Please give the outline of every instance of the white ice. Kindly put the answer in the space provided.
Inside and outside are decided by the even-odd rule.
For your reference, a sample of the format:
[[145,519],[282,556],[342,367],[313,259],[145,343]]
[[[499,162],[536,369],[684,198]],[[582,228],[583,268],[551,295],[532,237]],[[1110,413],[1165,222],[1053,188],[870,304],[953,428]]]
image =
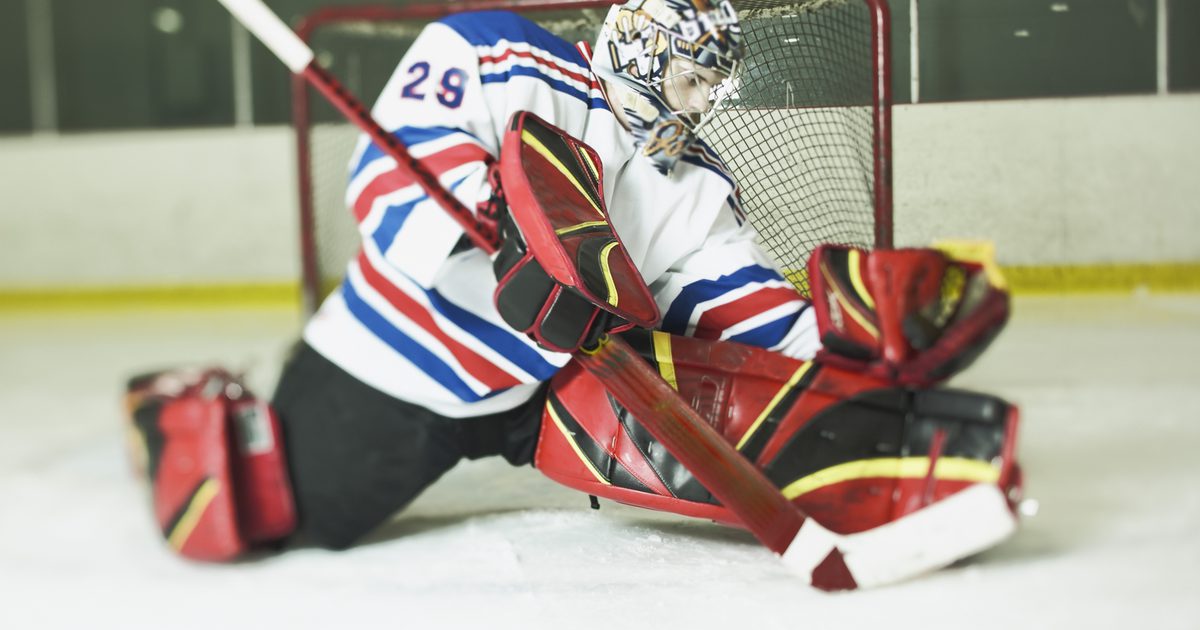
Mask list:
[[251,382],[266,395],[300,320],[288,311],[27,313],[0,315],[0,628],[353,628],[365,625],[392,628],[846,628],[1200,628],[1200,376],[1200,297],[1196,296],[1019,298],[1012,323],[988,355],[955,384],[1001,395],[1022,405],[1024,420],[1020,449],[1031,495],[1040,501],[1040,512],[1004,545],[936,574],[885,589],[830,595],[806,589],[747,535],[721,526],[604,503],[600,512],[587,509],[587,497],[557,486],[532,469],[512,469],[500,459],[460,465],[371,541],[346,553],[302,550],[226,567],[187,563],[168,552],[155,531],[143,489],[132,476],[124,454],[120,395],[124,378],[137,371],[176,364],[214,362],[250,369]]

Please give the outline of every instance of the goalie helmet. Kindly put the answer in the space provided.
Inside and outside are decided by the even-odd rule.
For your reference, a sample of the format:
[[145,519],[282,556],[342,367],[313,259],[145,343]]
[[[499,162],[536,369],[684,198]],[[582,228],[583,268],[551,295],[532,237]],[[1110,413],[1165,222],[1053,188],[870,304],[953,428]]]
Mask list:
[[602,78],[630,88],[617,105],[623,109],[639,149],[664,173],[670,172],[687,147],[695,141],[702,129],[712,118],[719,101],[730,93],[743,56],[741,30],[735,9],[728,0],[631,0],[611,9],[604,23],[598,40],[594,69]]

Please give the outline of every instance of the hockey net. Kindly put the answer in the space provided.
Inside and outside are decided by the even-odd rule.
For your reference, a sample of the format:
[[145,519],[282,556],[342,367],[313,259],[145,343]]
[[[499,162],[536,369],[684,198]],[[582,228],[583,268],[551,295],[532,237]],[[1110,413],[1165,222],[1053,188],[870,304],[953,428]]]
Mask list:
[[[887,0],[736,0],[749,52],[741,81],[705,133],[705,140],[721,155],[739,180],[744,210],[761,235],[762,246],[777,259],[801,292],[808,293],[803,269],[810,251],[823,242],[890,248],[892,240],[890,166],[890,77]],[[569,41],[593,41],[611,0],[468,0],[454,3],[425,1],[401,6],[337,7],[314,12],[297,29],[317,52],[318,60],[368,103],[378,95],[400,58],[426,23],[455,11],[503,8],[519,12]],[[304,306],[310,313],[339,280],[359,244],[359,235],[344,202],[347,167],[358,133],[298,77],[293,86],[293,115],[298,144]]]

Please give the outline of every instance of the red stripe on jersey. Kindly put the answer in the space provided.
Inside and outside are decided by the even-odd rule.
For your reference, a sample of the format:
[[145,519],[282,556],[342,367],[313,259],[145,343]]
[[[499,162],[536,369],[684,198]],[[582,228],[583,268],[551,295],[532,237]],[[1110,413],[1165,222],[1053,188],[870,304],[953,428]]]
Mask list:
[[439,327],[431,313],[420,303],[394,285],[372,266],[365,253],[360,252],[357,261],[363,276],[371,287],[381,295],[398,311],[419,326],[444,345],[467,372],[493,391],[508,388],[519,384],[519,380],[473,350],[455,340]]
[[[489,162],[493,157],[485,150],[472,142],[456,145],[418,159],[437,179],[450,170],[472,162]],[[359,223],[364,220],[378,197],[398,191],[416,183],[415,179],[397,169],[392,169],[377,176],[365,187],[354,202],[353,212],[356,219]]]
[[532,59],[540,65],[559,72],[568,77],[585,84],[590,84],[590,78],[561,66],[551,61],[535,55],[531,52],[521,51],[510,49],[497,56],[485,56],[480,58],[481,65],[485,63],[499,63],[512,56]]
[[403,188],[408,185],[405,181],[409,179],[397,169],[392,169],[377,176],[364,188],[354,203],[353,211],[356,221],[360,223],[365,219],[376,199],[381,196]]
[[[604,85],[593,72],[587,81],[592,88],[599,91],[608,105],[610,110],[615,110]],[[590,44],[585,41],[580,41],[575,44],[576,49],[579,51],[590,67],[592,63],[593,52]]]
[[703,339],[719,339],[727,329],[741,322],[767,311],[792,302],[802,305],[802,300],[795,290],[789,287],[774,287],[761,289],[725,304],[707,310],[700,318],[692,336]]

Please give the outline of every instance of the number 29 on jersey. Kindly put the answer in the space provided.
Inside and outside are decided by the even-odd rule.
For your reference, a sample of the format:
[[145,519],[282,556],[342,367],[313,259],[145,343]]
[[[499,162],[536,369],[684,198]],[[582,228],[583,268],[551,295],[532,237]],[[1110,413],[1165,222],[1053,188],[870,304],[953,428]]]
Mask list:
[[401,92],[401,98],[419,100],[424,100],[432,95],[442,105],[453,109],[459,107],[462,103],[466,86],[467,73],[463,70],[458,68],[450,68],[443,72],[440,77],[432,76],[432,68],[430,62],[420,61],[412,64],[406,71],[408,79]]

